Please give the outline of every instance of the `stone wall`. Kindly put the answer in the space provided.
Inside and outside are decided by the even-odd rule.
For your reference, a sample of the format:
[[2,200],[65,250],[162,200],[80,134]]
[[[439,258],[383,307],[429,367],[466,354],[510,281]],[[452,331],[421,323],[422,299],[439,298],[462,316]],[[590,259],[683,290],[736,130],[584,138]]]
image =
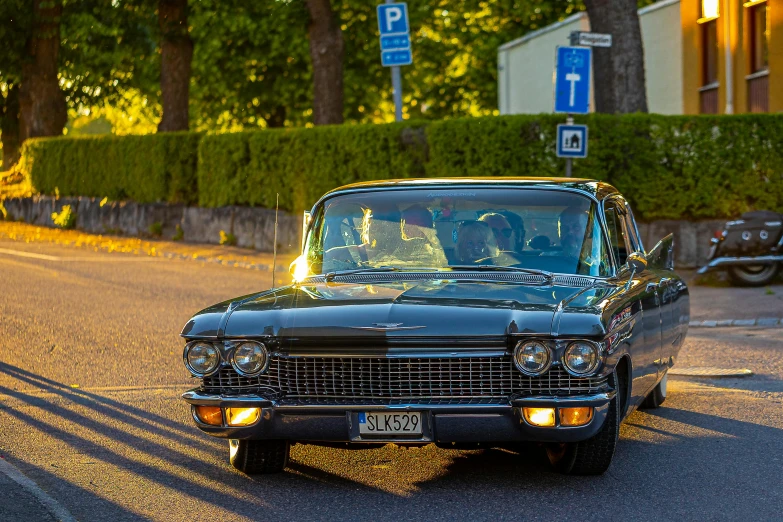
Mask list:
[[[262,208],[240,207],[205,208],[166,204],[139,204],[132,202],[108,202],[102,206],[100,199],[81,197],[76,198],[37,196],[30,198],[17,198],[5,200],[4,204],[9,219],[22,220],[28,223],[53,227],[51,213],[61,211],[63,206],[70,205],[76,212],[76,228],[92,233],[152,237],[151,229],[160,224],[163,239],[172,239],[177,231],[177,225],[181,226],[184,241],[219,244],[221,231],[235,235],[238,246],[271,253],[274,234],[274,211]],[[678,267],[689,268],[704,265],[709,251],[710,239],[723,225],[724,220],[689,221],[664,220],[638,224],[645,248],[651,250],[658,241],[670,233],[675,234],[675,262]],[[302,217],[281,211],[278,217],[278,247],[280,252],[296,252],[300,248]]]
[[[264,252],[273,252],[275,211],[263,208],[237,207],[205,208],[166,204],[140,204],[128,201],[110,202],[101,205],[101,200],[96,198],[35,196],[30,198],[11,198],[3,202],[8,219],[44,226],[53,227],[52,213],[61,211],[68,204],[76,214],[75,227],[89,233],[135,236],[170,240],[176,236],[178,225],[182,231],[182,240],[189,242],[219,244],[221,231],[235,235],[237,246],[254,249]],[[302,216],[280,211],[278,215],[278,250],[283,253],[298,252],[301,242]],[[153,233],[156,229],[161,231],[160,236]]]

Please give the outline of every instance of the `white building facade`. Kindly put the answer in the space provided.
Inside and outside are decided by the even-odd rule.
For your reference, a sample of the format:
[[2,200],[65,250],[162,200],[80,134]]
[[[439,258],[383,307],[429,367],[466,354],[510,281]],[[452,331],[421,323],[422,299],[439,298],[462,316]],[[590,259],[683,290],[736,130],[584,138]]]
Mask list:
[[[569,36],[572,31],[590,31],[589,18],[584,11],[503,45],[498,50],[498,97],[500,114],[532,114],[553,112],[553,81],[556,47],[569,45]],[[683,114],[683,62],[680,0],[663,0],[639,10],[639,14],[644,52],[648,107],[650,113],[669,114]]]

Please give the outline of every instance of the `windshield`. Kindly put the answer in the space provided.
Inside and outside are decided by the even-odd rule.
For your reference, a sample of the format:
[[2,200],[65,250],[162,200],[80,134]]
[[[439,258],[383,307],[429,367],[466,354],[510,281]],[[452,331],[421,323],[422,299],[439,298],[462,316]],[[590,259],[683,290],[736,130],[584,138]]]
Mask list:
[[564,191],[523,188],[485,188],[459,187],[448,189],[422,188],[345,194],[328,199],[317,209],[308,235],[302,260],[306,261],[308,274],[330,273],[343,270],[380,268],[405,270],[462,268],[483,265],[541,270],[557,273],[610,276],[610,265],[594,203],[585,196]]

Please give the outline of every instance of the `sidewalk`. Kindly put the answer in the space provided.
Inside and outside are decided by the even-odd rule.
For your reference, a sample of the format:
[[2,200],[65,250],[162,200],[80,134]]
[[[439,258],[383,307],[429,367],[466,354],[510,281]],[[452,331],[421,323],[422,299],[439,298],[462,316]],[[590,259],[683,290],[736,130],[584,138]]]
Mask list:
[[[113,252],[174,259],[191,260],[270,272],[273,261],[273,254],[258,252],[254,250],[222,245],[192,244],[180,242],[156,240],[146,240],[130,237],[90,234],[75,230],[64,230],[38,226],[15,222],[0,222],[0,239],[7,239],[27,243],[46,243],[96,251]],[[277,272],[288,273],[288,267],[297,255],[289,254],[277,255]]]
[[695,272],[691,271],[679,271],[688,283],[691,297],[691,323],[702,323],[697,326],[777,326],[783,318],[783,284],[775,284],[765,287],[736,287],[727,285],[723,286],[701,286],[694,283]]

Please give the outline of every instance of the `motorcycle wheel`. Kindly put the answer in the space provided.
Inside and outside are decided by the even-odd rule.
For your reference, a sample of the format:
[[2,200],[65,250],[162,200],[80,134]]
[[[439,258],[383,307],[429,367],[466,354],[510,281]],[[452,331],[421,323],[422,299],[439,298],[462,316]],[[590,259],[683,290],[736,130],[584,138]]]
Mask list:
[[732,266],[728,268],[728,272],[729,276],[734,283],[743,286],[763,286],[768,284],[774,280],[780,269],[780,264],[776,263],[761,265],[742,265]]

